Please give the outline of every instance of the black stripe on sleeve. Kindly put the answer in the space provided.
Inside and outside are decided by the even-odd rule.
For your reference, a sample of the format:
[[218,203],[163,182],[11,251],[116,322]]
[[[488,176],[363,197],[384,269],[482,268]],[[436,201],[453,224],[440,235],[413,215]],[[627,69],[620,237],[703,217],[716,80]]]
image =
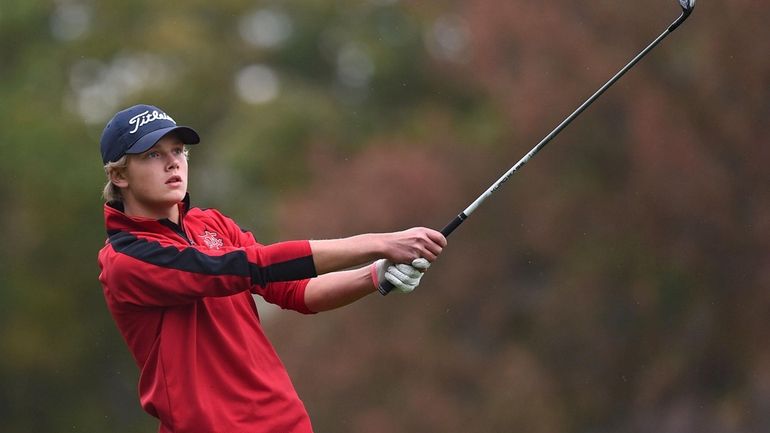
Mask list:
[[[263,279],[270,282],[288,281],[307,278],[311,278],[317,276],[315,269],[315,265],[312,256],[307,256],[273,264],[267,267],[261,268],[252,264],[252,272],[264,272]],[[252,281],[255,281],[255,275],[252,273]],[[297,278],[296,275],[305,275],[301,278]]]
[[246,277],[250,277],[252,283],[263,286],[270,282],[297,280],[315,276],[315,268],[313,263],[312,256],[303,257],[262,267],[248,261],[245,251],[239,250],[216,256],[210,256],[194,248],[187,248],[180,250],[172,246],[164,247],[157,242],[140,238],[127,232],[113,231],[109,233],[109,241],[113,248],[117,252],[156,266],[183,271],[211,275],[228,275]]

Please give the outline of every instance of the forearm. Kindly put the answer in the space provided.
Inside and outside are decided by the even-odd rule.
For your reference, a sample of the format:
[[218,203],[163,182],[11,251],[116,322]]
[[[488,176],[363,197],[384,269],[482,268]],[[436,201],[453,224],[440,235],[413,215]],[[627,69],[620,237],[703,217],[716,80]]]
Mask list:
[[384,252],[384,234],[363,234],[342,239],[324,240],[311,240],[310,244],[316,271],[319,275],[346,269],[370,262],[383,256]]
[[305,290],[305,305],[314,312],[321,312],[341,307],[356,301],[365,296],[376,291],[371,276],[371,270],[368,266],[359,269],[328,273],[310,280]]
[[402,231],[391,233],[371,233],[340,239],[310,241],[315,269],[318,275],[350,268],[384,257],[394,263],[410,263],[417,258],[426,258],[429,262],[433,262],[446,244],[446,239],[441,233],[431,229],[417,227]]

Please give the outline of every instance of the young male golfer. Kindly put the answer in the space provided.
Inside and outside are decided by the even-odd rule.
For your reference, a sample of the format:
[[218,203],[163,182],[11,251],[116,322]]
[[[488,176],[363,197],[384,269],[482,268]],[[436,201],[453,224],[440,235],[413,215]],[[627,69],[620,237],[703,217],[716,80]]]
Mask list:
[[[408,292],[418,286],[422,273],[441,252],[447,241],[439,232],[422,227],[394,233],[366,234],[335,240],[290,241],[265,246],[217,210],[191,207],[187,192],[188,170],[186,146],[201,141],[193,128],[178,126],[172,118],[155,106],[137,105],[117,113],[105,127],[100,145],[108,181],[104,191],[104,211],[108,240],[98,256],[101,283],[108,308],[140,369],[139,395],[142,408],[160,420],[159,432],[296,433],[312,431],[310,419],[279,358],[263,332],[252,294],[260,295],[269,302],[303,313],[321,312],[348,304],[374,292],[385,279],[395,285],[395,291]],[[375,261],[372,265],[346,270]]]

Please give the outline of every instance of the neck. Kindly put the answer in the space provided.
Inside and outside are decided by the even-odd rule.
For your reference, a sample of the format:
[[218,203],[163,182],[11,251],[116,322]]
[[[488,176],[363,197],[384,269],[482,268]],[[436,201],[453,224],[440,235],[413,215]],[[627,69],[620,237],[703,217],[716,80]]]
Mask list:
[[176,224],[179,224],[179,208],[176,203],[170,206],[149,206],[145,204],[137,202],[126,197],[124,201],[124,212],[127,216],[154,219],[167,219]]

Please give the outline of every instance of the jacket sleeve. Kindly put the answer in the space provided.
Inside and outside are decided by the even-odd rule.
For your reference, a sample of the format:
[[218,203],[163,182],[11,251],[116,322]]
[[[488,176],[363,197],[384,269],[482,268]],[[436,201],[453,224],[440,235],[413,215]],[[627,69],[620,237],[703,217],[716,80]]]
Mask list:
[[268,302],[282,308],[299,312],[305,314],[315,314],[315,312],[309,309],[305,302],[305,291],[310,279],[281,282],[274,282],[268,283],[265,287],[255,286],[252,288],[252,292],[263,297]]
[[289,241],[266,246],[257,244],[244,247],[227,247],[217,250],[210,250],[194,245],[164,244],[162,240],[145,239],[127,232],[117,232],[110,235],[108,247],[100,257],[101,274],[100,279],[107,290],[119,301],[140,305],[159,306],[177,305],[210,296],[227,296],[257,287],[264,287],[273,282],[303,280],[316,275],[309,241]]
[[[305,314],[315,314],[305,305],[305,290],[310,278],[305,279],[288,281],[275,281],[269,282],[265,285],[252,285],[251,292],[260,296],[268,302],[282,308],[296,311]],[[256,240],[251,232],[242,229],[230,220],[231,226],[235,230],[231,233],[234,243],[242,247],[248,247],[260,245]]]

